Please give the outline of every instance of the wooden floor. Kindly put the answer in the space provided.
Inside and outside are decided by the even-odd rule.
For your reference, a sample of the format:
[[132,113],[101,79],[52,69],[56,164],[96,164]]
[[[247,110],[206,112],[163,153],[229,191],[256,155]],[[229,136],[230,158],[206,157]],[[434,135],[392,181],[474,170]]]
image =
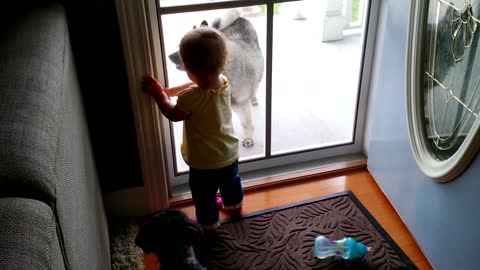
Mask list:
[[[362,169],[340,174],[314,179],[299,183],[295,183],[261,190],[246,192],[245,196],[244,213],[252,212],[296,202],[347,190],[351,190],[399,246],[415,264],[420,270],[432,268],[413,238],[395,211],[370,174],[366,169]],[[158,270],[159,266],[154,256],[148,255],[144,256],[145,262],[146,270]],[[175,208],[185,212],[192,217],[194,216],[194,208],[192,204],[177,207]],[[220,216],[224,219],[223,212]]]

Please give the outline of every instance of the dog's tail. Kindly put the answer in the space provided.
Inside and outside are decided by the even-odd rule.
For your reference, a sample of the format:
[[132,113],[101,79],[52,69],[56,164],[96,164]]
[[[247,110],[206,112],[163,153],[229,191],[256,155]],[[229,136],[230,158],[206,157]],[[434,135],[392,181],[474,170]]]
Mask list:
[[220,30],[224,29],[231,25],[234,21],[241,17],[241,13],[240,9],[230,9],[230,10],[226,12],[223,16],[216,19],[212,22],[212,27],[213,27]]

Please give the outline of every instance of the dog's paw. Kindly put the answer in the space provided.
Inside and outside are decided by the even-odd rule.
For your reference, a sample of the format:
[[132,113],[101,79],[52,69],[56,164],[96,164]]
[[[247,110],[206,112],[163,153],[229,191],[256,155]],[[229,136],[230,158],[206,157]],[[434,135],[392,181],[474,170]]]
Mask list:
[[258,101],[257,97],[253,97],[252,99],[251,97],[251,104],[254,106],[258,105]]
[[247,138],[243,139],[243,143],[242,141],[244,147],[249,148],[253,147],[254,143],[253,139],[249,138]]

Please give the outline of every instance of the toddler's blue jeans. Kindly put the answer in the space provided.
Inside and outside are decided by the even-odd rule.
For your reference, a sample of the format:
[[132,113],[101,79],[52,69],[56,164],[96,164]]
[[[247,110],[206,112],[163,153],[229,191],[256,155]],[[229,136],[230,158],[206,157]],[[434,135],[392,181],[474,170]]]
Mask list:
[[238,173],[238,161],[235,161],[234,163],[226,167],[218,169],[197,169],[190,167],[189,176],[189,184],[196,210],[196,217],[199,224],[206,226],[216,224],[219,220],[219,213],[216,198],[217,191],[220,190],[224,206],[227,207],[241,204],[243,201],[243,192],[241,183],[241,179]]

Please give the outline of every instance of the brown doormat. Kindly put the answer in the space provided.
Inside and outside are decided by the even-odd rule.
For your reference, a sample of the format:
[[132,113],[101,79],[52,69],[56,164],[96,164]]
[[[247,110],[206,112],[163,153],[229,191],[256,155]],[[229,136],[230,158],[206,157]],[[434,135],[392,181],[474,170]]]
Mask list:
[[[224,220],[221,227],[215,235],[209,235],[196,250],[198,258],[210,270],[230,270],[243,269],[247,270],[266,269],[280,270],[289,269],[295,270],[306,269],[418,269],[385,231],[355,196],[352,192],[347,191],[323,197],[257,212],[239,217]],[[323,235],[333,239],[340,239],[344,237],[351,237],[372,249],[363,257],[351,260],[345,260],[340,257],[329,257],[322,260],[315,257],[313,252],[314,240],[319,235]]]

